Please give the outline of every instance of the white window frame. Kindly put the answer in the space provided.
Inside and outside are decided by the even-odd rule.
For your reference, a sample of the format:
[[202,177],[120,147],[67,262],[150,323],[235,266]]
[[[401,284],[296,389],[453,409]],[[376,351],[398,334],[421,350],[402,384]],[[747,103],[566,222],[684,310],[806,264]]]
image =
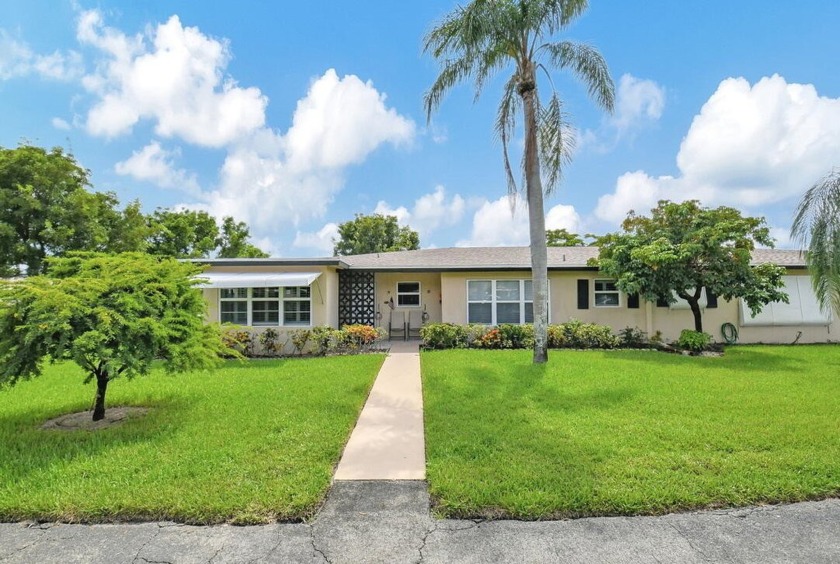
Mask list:
[[[616,285],[616,280],[612,279],[595,279],[593,282],[593,303],[595,308],[618,308],[622,307],[622,301],[621,294],[622,294]],[[615,294],[617,297],[617,304],[599,304],[597,297],[602,294]],[[597,288],[599,283],[609,283],[613,285],[615,289],[613,290],[598,290]]]
[[[278,287],[266,288],[266,290],[277,288],[278,292],[278,297],[254,297],[254,288],[225,288],[219,289],[219,322],[226,323],[222,319],[222,304],[234,302],[246,303],[246,323],[238,323],[238,325],[250,327],[312,327],[313,317],[311,287],[307,286],[294,286],[292,287]],[[253,320],[254,308],[254,302],[270,302],[275,300],[278,304],[278,323],[269,323],[261,322],[255,325]],[[285,302],[309,302],[309,323],[285,323]],[[285,293],[286,288],[306,288],[310,296],[304,298],[296,297],[286,298]],[[225,290],[245,290],[245,297],[237,296],[228,298],[222,297]],[[264,288],[256,288],[261,290]]]
[[[532,289],[532,298],[527,301],[525,291],[525,282],[532,282],[532,279],[510,278],[491,279],[481,278],[479,279],[468,279],[466,282],[466,307],[465,318],[467,323],[472,323],[469,318],[469,308],[470,304],[485,304],[489,303],[491,306],[491,322],[489,325],[493,326],[498,325],[497,310],[497,304],[517,303],[517,301],[497,299],[497,282],[506,282],[515,281],[519,282],[519,298],[518,302],[520,307],[519,324],[521,325],[534,322],[525,321],[526,304],[531,304],[533,314],[533,286]],[[471,282],[491,282],[491,291],[490,300],[470,300],[469,293],[469,287]],[[549,305],[550,303],[550,291],[549,293]]]
[[[418,281],[397,281],[395,288],[395,294],[397,298],[395,307],[416,309],[422,307],[422,284]],[[401,296],[415,296],[416,294],[418,302],[416,305],[406,305],[400,304],[400,300]],[[400,284],[416,284],[418,288],[416,292],[400,292]]]

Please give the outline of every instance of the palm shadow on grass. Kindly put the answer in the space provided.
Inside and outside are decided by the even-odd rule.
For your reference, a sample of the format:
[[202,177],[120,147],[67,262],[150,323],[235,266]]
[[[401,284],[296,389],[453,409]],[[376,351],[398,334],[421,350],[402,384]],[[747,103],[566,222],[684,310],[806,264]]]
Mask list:
[[[434,395],[426,394],[427,409],[439,410],[437,398],[441,398],[446,405],[439,417],[426,418],[427,433],[435,438],[427,442],[429,483],[435,512],[457,518],[495,518],[508,517],[530,519],[576,516],[576,500],[588,498],[598,486],[598,465],[605,455],[604,449],[593,449],[575,436],[574,429],[559,428],[547,417],[533,416],[545,413],[587,413],[596,418],[600,412],[633,399],[634,391],[631,387],[610,387],[582,392],[570,392],[563,389],[562,382],[547,386],[545,379],[555,377],[546,366],[523,363],[508,367],[516,374],[483,369],[479,360],[464,368],[459,379],[436,378]],[[458,398],[464,398],[470,409],[482,414],[479,418],[458,409]],[[469,474],[468,479],[458,479],[458,473]],[[499,455],[507,458],[501,465],[498,460]]]

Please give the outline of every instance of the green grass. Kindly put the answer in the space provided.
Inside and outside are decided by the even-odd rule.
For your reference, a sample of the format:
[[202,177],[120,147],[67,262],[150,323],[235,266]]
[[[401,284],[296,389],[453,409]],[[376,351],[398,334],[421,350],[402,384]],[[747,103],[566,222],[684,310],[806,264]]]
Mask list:
[[171,520],[190,523],[254,523],[311,517],[324,498],[338,460],[384,357],[378,354],[358,356],[229,363],[217,371],[171,376],[158,372],[132,381],[116,380],[108,388],[107,405],[151,406],[153,410],[145,417],[126,421],[120,426],[94,431],[49,431],[38,428],[46,419],[90,408],[94,385],[82,386],[83,373],[72,363],[48,367],[43,376],[0,392],[0,521],[29,519],[92,522],[120,520]]
[[643,351],[552,351],[547,366],[533,366],[530,351],[452,351],[422,353],[428,476],[437,513],[453,517],[511,517],[529,519],[606,515],[662,514],[670,511],[816,499],[840,495],[840,345],[820,346],[762,346],[729,348],[723,358],[698,358]]

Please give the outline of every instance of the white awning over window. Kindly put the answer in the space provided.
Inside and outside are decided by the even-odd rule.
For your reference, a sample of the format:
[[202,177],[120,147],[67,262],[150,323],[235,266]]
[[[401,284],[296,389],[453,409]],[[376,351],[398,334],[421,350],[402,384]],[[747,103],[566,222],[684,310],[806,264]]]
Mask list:
[[200,288],[252,288],[310,286],[322,273],[305,272],[301,273],[223,272],[205,272],[196,277],[209,280],[196,285]]

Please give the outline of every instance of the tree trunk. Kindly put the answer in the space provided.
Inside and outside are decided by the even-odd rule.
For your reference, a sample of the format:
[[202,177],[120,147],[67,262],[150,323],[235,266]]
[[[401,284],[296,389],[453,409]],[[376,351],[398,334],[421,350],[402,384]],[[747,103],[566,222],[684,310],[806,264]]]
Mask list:
[[519,93],[523,101],[525,141],[524,156],[525,179],[529,216],[530,247],[533,285],[534,341],[533,363],[540,364],[548,361],[547,341],[548,321],[548,295],[547,250],[543,196],[537,139],[536,92],[535,80],[520,84]]
[[694,294],[688,294],[683,291],[678,291],[677,295],[688,303],[694,318],[695,331],[699,332],[703,332],[702,323],[702,313],[699,304],[699,300],[702,294],[703,286],[699,283],[695,288]]
[[688,302],[694,317],[695,331],[699,332],[703,332],[701,310],[697,299],[689,299]]
[[105,415],[105,397],[109,379],[107,374],[97,374],[97,390],[92,420],[97,421],[104,419]]

